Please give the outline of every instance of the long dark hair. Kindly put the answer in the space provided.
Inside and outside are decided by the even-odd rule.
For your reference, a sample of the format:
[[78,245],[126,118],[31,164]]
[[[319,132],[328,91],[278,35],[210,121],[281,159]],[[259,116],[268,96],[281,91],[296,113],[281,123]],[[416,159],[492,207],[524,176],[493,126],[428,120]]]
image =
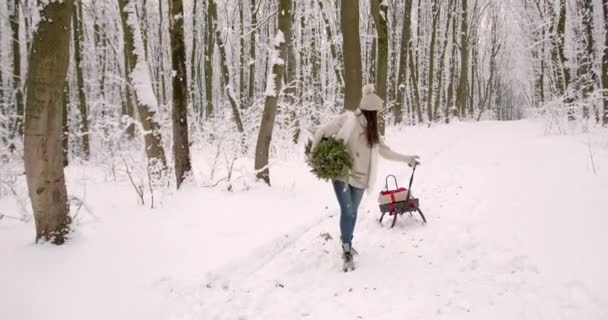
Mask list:
[[371,147],[378,143],[379,143],[379,135],[377,117],[377,111],[371,111],[361,110],[362,113],[367,120],[366,135],[369,146]]

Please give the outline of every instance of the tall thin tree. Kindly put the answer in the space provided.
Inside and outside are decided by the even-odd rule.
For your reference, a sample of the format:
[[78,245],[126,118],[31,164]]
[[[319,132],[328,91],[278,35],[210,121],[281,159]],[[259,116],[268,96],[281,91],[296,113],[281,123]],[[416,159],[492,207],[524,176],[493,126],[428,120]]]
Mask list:
[[172,81],[172,90],[173,94],[172,101],[173,146],[174,164],[177,186],[178,190],[186,176],[191,170],[190,151],[188,139],[188,86],[186,66],[186,53],[184,37],[184,13],[182,0],[172,0],[170,26],[173,76]]
[[83,59],[84,55],[83,51],[84,33],[84,26],[83,7],[84,5],[82,1],[74,1],[74,9],[73,22],[74,30],[73,34],[74,38],[75,66],[78,101],[78,108],[81,120],[79,130],[79,134],[81,138],[83,156],[85,160],[89,160],[90,154],[88,110],[86,95],[86,89],[84,81],[84,64]]
[[278,30],[273,43],[274,47],[271,52],[270,63],[272,77],[267,84],[266,95],[263,114],[256,146],[255,161],[255,167],[257,178],[263,180],[270,185],[270,171],[268,165],[270,144],[271,142],[278,101],[281,91],[282,84],[285,65],[289,55],[288,50],[290,46],[286,43],[288,40],[287,35],[291,34],[291,20],[292,16],[291,12],[292,8],[291,0],[279,0],[278,21]]
[[[604,37],[604,46],[602,60],[602,84],[604,91],[602,124],[605,126],[608,126],[608,63],[608,32],[605,32]],[[605,30],[608,30],[608,0],[602,0],[603,14],[604,22],[604,26]]]
[[23,134],[24,98],[23,93],[22,74],[21,69],[21,57],[20,34],[20,27],[19,0],[9,1],[9,16],[12,33],[13,69],[13,94],[16,113],[13,127],[11,131],[12,136],[18,135],[21,138]]
[[[376,29],[377,43],[376,72],[375,85],[378,96],[385,101],[387,96],[387,85],[388,63],[388,51],[389,47],[387,13],[388,15],[388,5],[386,1],[376,0],[372,0],[371,6],[372,16],[374,20],[374,24]],[[384,112],[380,112],[380,118],[379,129],[382,135],[384,133],[385,125],[384,116]]]

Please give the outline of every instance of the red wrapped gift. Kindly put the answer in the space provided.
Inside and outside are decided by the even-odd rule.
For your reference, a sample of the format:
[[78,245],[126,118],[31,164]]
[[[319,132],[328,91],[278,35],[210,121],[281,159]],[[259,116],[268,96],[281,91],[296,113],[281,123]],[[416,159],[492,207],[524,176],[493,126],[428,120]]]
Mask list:
[[[386,204],[393,204],[397,202],[402,202],[407,200],[408,192],[407,188],[399,188],[395,190],[389,190],[381,191],[378,200],[379,205]],[[410,207],[415,207],[415,203],[413,199],[413,196],[410,192],[409,197],[409,203]]]

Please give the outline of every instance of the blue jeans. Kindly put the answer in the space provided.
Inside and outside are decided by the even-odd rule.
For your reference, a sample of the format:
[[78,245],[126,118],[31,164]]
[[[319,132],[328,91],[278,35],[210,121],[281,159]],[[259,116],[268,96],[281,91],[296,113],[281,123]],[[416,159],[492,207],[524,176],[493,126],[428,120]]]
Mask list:
[[332,182],[341,210],[340,221],[341,239],[343,243],[352,243],[353,235],[357,217],[358,208],[364,193],[364,189],[360,189],[352,186],[348,183],[336,180],[333,180]]

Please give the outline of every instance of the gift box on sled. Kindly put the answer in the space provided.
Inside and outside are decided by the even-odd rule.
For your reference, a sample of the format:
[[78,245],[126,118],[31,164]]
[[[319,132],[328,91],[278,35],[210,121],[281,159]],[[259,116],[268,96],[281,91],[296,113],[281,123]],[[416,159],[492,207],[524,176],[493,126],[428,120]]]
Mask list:
[[[380,210],[382,214],[379,220],[381,224],[386,212],[393,216],[393,221],[391,227],[395,226],[398,214],[399,216],[407,212],[418,212],[420,215],[424,223],[426,223],[426,219],[419,207],[419,199],[415,198],[411,192],[411,188],[414,172],[411,174],[409,189],[397,186],[397,178],[393,175],[388,175],[386,178],[385,190],[381,191],[378,197],[378,202]],[[389,180],[391,177],[394,181],[395,189],[389,189]]]

